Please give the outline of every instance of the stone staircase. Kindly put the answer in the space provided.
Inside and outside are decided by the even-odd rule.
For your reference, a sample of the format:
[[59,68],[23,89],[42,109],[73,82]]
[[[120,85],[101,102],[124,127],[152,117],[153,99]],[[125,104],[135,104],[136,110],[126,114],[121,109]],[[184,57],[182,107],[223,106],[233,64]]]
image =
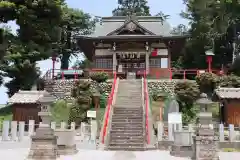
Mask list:
[[141,80],[120,80],[119,83],[116,101],[115,105],[113,107],[113,113],[111,121],[111,125],[109,134],[107,150],[116,150],[137,151],[141,151],[145,150],[145,122],[143,114],[142,99],[142,91]]

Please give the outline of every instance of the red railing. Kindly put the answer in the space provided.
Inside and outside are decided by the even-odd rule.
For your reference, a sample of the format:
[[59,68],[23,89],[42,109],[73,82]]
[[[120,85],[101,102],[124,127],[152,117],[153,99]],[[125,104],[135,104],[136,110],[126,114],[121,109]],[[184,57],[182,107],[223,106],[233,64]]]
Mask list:
[[72,79],[80,79],[78,78],[83,77],[88,78],[88,74],[87,76],[83,74],[87,71],[89,75],[90,74],[94,72],[104,72],[108,73],[110,77],[113,77],[113,71],[110,69],[91,69],[87,70],[75,69],[70,68],[65,70],[57,69],[52,70],[54,69],[52,69],[48,70],[44,76],[42,77],[45,79],[63,79],[61,80],[65,79],[66,76],[71,76],[69,75],[74,76],[70,78]]
[[145,114],[146,112],[145,116],[146,115],[145,119],[146,123],[146,130],[147,144],[150,144],[150,140],[149,127],[148,119],[149,117],[148,113],[149,105],[149,100],[147,88],[147,84],[146,71],[144,71],[144,91],[145,105]]
[[[176,79],[188,79],[188,76],[192,76],[193,77],[199,75],[201,73],[205,72],[209,72],[208,70],[200,69],[163,69],[159,70],[151,71],[151,68],[148,75],[146,75],[150,78],[155,79],[171,79],[169,80]],[[223,71],[222,71],[218,69],[212,69],[210,72],[214,73],[218,75],[220,75],[224,74]]]
[[[195,76],[202,72],[209,72],[208,70],[194,69],[176,69],[170,68],[172,69],[167,69],[151,70],[151,67],[149,71],[150,72],[146,76],[153,79],[188,79],[188,76]],[[69,71],[71,74],[71,78],[68,79],[78,79],[81,77],[89,78],[89,75],[84,75],[84,73],[86,70],[84,71],[80,69],[71,69],[65,70],[55,69],[54,71],[51,69],[47,71],[43,78],[46,79],[65,79],[65,77],[70,76]],[[94,72],[104,72],[108,73],[110,77],[113,77],[113,70],[111,69],[90,69],[86,71],[90,74]],[[220,75],[224,74],[221,70],[217,69],[212,69],[210,72]],[[139,70],[136,75],[140,75],[142,77],[144,74],[144,70]]]
[[107,131],[108,124],[109,120],[110,112],[112,106],[114,94],[115,89],[116,85],[117,79],[116,73],[114,73],[114,80],[112,86],[111,92],[108,98],[107,109],[105,115],[103,129],[102,140],[102,144],[104,144],[105,140],[105,138]]

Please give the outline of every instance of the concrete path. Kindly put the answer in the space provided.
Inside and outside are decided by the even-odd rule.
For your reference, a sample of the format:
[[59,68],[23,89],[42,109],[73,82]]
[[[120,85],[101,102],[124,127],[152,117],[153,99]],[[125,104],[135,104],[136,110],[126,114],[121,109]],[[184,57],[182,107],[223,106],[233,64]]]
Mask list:
[[[157,151],[133,152],[123,152],[117,151],[119,152],[111,151],[105,151],[95,150],[95,148],[93,144],[82,144],[78,142],[78,143],[77,147],[79,151],[78,154],[71,156],[62,156],[57,160],[77,160],[81,159],[94,160],[123,160],[121,159],[128,160],[157,160],[161,159],[166,160],[190,160],[190,158],[184,158],[174,157],[170,156],[169,152],[167,151]],[[4,142],[0,140],[0,157],[4,157],[4,159],[8,159],[10,160],[14,159],[21,160],[25,160],[28,154],[30,146],[30,140],[27,136],[26,138],[20,142]],[[220,160],[239,160],[240,154],[240,152],[235,152],[237,153],[231,152],[232,153],[226,152],[221,152],[220,154],[219,152]]]

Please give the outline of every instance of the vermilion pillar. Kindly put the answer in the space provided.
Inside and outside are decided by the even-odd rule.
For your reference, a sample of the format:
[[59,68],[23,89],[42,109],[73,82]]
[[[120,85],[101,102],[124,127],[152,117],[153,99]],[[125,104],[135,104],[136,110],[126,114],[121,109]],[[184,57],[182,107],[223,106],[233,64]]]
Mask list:
[[207,60],[206,58],[208,65],[208,72],[212,72],[212,56],[211,55],[207,55]]

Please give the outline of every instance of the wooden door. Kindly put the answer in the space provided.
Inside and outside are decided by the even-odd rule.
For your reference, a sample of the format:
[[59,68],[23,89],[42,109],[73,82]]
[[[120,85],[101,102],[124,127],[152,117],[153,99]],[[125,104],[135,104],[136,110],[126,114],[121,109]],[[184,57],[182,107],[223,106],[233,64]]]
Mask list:
[[228,103],[230,104],[226,107],[227,111],[227,123],[229,124],[233,124],[238,126],[240,123],[240,106],[237,106],[237,104]]

